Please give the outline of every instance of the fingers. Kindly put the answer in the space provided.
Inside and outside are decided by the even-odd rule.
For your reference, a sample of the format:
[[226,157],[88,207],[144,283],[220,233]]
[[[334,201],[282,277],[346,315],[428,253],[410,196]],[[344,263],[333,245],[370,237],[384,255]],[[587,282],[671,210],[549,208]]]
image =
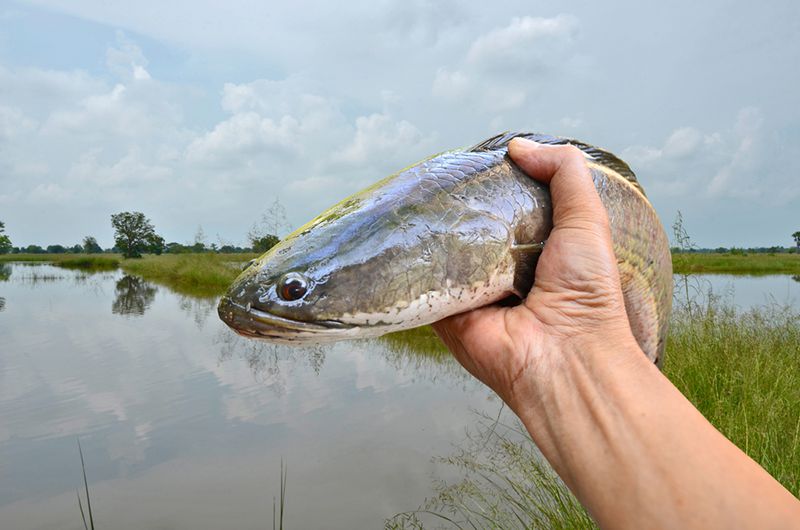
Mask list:
[[513,161],[526,173],[537,180],[549,184],[554,208],[554,225],[561,228],[572,227],[578,228],[595,225],[601,227],[607,227],[608,223],[607,216],[596,190],[583,153],[575,147],[570,145],[554,146],[544,145],[522,138],[514,138],[509,145],[508,152]]

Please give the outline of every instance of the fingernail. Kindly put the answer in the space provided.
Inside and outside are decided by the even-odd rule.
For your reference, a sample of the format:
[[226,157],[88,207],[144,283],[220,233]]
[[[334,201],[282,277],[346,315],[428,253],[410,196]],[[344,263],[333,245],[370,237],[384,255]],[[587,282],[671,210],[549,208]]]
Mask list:
[[543,146],[539,143],[524,137],[516,137],[511,140],[510,144],[511,143],[518,143],[527,147],[536,148]]

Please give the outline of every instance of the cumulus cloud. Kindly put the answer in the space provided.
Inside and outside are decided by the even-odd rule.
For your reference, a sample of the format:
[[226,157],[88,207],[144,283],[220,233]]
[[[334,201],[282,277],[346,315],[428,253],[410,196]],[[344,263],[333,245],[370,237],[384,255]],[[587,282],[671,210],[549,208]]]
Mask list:
[[406,156],[407,149],[423,142],[423,135],[414,125],[404,120],[397,121],[387,114],[381,113],[376,113],[368,116],[361,116],[356,119],[356,130],[352,140],[342,152],[334,155],[334,159],[355,164],[362,164],[377,160],[396,160],[398,156]]
[[106,63],[110,71],[122,78],[137,81],[146,81],[152,79],[149,73],[146,69],[148,62],[139,46],[132,41],[122,32],[118,30],[117,35],[117,45],[109,47],[106,52]]
[[36,127],[36,122],[32,119],[24,114],[20,109],[6,106],[0,105],[0,149],[2,149],[2,143],[16,137],[32,131]]
[[527,102],[530,94],[542,83],[559,71],[567,69],[574,52],[574,42],[580,26],[578,19],[571,15],[562,14],[551,18],[526,16],[513,18],[507,25],[490,30],[475,38],[457,64],[440,67],[437,71],[432,84],[432,94],[439,98],[496,114],[520,108]]
[[704,197],[722,199],[730,198],[756,200],[763,204],[781,204],[798,196],[798,186],[794,181],[792,166],[796,167],[770,138],[763,127],[765,119],[761,110],[754,107],[745,107],[738,112],[733,126],[727,129],[705,133],[694,127],[681,127],[674,130],[666,139],[662,146],[632,146],[625,150],[623,155],[639,174],[648,179],[648,189],[662,196]]
[[478,37],[471,45],[466,58],[468,63],[475,65],[483,70],[511,75],[527,75],[540,73],[546,69],[554,67],[562,62],[571,49],[579,26],[578,19],[571,15],[562,14],[552,18],[534,17],[529,16],[513,18],[507,26],[492,30]]

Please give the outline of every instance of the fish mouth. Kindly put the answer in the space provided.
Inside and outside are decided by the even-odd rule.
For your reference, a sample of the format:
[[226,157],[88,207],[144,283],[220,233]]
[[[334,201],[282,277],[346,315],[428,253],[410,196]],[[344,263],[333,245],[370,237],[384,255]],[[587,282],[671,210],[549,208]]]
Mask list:
[[243,336],[268,340],[276,342],[320,342],[337,340],[343,338],[342,334],[355,327],[335,320],[324,320],[309,322],[290,319],[265,312],[248,305],[243,305],[234,301],[229,296],[223,296],[218,306],[218,314],[221,320],[237,333]]

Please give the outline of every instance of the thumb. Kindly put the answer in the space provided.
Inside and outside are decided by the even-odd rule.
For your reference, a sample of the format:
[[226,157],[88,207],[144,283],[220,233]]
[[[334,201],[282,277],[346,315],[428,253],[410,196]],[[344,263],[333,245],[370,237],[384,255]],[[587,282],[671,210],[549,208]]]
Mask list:
[[556,228],[590,228],[608,231],[608,217],[595,188],[585,157],[579,149],[570,145],[553,146],[540,144],[520,137],[511,140],[508,149],[509,156],[525,173],[539,181],[549,184],[553,205],[553,221]]

